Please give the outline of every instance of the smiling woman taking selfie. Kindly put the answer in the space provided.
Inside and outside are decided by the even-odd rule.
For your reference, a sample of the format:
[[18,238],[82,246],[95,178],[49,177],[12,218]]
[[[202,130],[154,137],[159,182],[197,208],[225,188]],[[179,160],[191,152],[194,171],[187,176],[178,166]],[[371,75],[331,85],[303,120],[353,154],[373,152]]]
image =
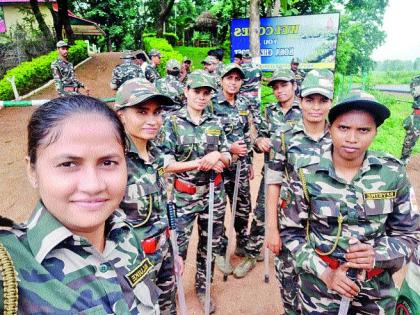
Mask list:
[[[84,96],[72,96],[53,100],[39,107],[33,114],[28,125],[28,144],[27,171],[30,183],[38,191],[40,199],[27,223],[13,226],[10,231],[0,231],[0,240],[9,252],[17,271],[19,296],[18,313],[27,314],[53,313],[68,314],[159,314],[159,308],[157,304],[158,290],[147,275],[147,262],[138,240],[134,236],[130,226],[114,213],[123,197],[127,181],[127,169],[125,161],[126,146],[124,128],[115,113],[99,100]],[[0,294],[0,311],[4,308]]]

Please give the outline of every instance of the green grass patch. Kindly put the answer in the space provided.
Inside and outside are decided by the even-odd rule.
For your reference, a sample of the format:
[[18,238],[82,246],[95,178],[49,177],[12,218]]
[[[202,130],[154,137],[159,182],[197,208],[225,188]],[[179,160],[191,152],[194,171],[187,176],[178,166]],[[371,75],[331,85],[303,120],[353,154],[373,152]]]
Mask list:
[[[198,47],[180,46],[176,46],[178,47],[174,47],[174,50],[178,52],[182,55],[191,59],[192,61],[192,70],[196,70],[201,69],[204,67],[201,63],[207,56],[208,51],[212,49],[215,49],[215,47]],[[227,64],[230,63],[229,54],[230,53],[225,51],[223,62],[223,63]]]
[[367,82],[372,85],[391,84],[410,84],[413,77],[420,74],[420,71],[374,71],[365,76],[353,76],[353,83],[365,83]]
[[[403,142],[405,135],[405,130],[403,127],[403,120],[412,113],[411,103],[412,99],[411,96],[402,96],[396,97],[388,94],[375,91],[370,91],[378,100],[389,108],[391,112],[390,118],[385,121],[384,124],[379,127],[377,135],[373,143],[370,148],[372,150],[386,152],[391,154],[400,159]],[[267,104],[277,101],[272,93],[272,89],[270,87],[263,85],[262,90],[262,102],[261,111],[263,112]],[[420,141],[418,141],[413,151],[413,155],[420,153]]]

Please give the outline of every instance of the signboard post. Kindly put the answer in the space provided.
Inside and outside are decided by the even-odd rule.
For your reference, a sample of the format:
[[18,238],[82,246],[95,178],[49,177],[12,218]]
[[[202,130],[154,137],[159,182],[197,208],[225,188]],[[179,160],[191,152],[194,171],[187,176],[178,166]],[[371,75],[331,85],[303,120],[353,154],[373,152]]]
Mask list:
[[[334,70],[335,66],[336,50],[339,27],[339,13],[332,13],[330,14],[304,15],[300,16],[278,17],[269,17],[260,19],[260,42],[261,64],[262,70],[269,71],[280,68],[290,68],[290,62],[293,57],[298,57],[301,61],[299,68],[308,70],[316,68],[326,68]],[[233,57],[235,53],[243,53],[249,51],[249,19],[231,19],[231,60],[233,63]]]

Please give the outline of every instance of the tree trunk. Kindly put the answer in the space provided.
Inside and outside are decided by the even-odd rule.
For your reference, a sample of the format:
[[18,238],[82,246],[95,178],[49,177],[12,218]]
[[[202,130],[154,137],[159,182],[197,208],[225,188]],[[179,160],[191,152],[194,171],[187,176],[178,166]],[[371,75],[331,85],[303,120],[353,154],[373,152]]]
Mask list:
[[73,32],[71,28],[70,21],[68,15],[68,5],[67,0],[57,0],[58,6],[58,27],[60,34],[62,31],[63,26],[66,34],[66,36],[69,44],[73,44],[74,42],[74,36]]
[[46,24],[38,5],[38,0],[30,0],[30,4],[36,20],[38,24],[39,28],[43,35],[45,42],[48,43],[48,47],[52,48],[55,45],[51,45],[53,37],[51,32],[47,25]]
[[260,54],[260,27],[259,4],[259,0],[250,0],[250,25],[249,30],[250,48],[250,52],[253,57],[255,62],[259,64],[261,63]]
[[157,27],[157,37],[163,37],[164,29],[164,24],[172,9],[175,0],[169,0],[168,2],[161,0],[161,10],[158,17],[157,22],[156,29]]
[[272,16],[278,16],[280,15],[281,1],[279,0],[275,0],[272,12]]

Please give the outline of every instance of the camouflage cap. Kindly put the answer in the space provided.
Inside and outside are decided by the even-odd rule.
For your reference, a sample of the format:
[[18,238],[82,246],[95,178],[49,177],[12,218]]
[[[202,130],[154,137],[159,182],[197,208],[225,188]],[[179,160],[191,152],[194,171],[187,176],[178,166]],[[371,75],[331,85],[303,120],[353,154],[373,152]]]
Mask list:
[[298,57],[294,57],[292,58],[290,63],[293,64],[300,64],[300,59]]
[[144,78],[135,78],[125,82],[121,85],[117,91],[115,103],[114,110],[119,110],[126,107],[139,105],[143,103],[152,99],[157,100],[160,104],[165,105],[172,105],[173,103],[172,99],[164,95],[159,93],[154,85]]
[[189,57],[185,56],[184,55],[183,62],[184,63],[186,62],[189,63],[187,62],[192,63],[192,61]]
[[166,65],[166,69],[169,70],[173,71],[180,70],[181,68],[181,67],[180,63],[176,60],[175,59],[172,59],[168,60],[168,61]]
[[213,56],[207,56],[202,62],[202,64],[217,64],[218,62],[217,58]]
[[188,76],[186,85],[190,88],[193,88],[208,87],[214,90],[216,90],[216,84],[214,78],[205,71],[203,70],[197,70],[192,72],[191,72]]
[[275,70],[268,85],[268,86],[272,86],[275,82],[280,81],[284,81],[288,82],[294,80],[295,80],[295,76],[294,72],[289,69],[279,69]]
[[69,47],[69,44],[62,40],[58,41],[56,44],[56,48]]
[[249,59],[253,58],[252,57],[251,53],[249,52],[245,52],[244,54],[243,52],[242,58]]
[[354,110],[359,110],[367,112],[373,117],[377,126],[379,126],[390,116],[390,112],[388,108],[384,105],[378,102],[373,95],[367,93],[363,91],[357,90],[349,93],[349,95],[333,107],[331,109],[329,113],[328,118],[331,125],[334,122],[336,118],[345,113]]
[[413,78],[410,85],[410,90],[413,97],[416,98],[420,96],[420,75],[418,75]]
[[304,97],[313,94],[320,94],[333,100],[334,88],[334,75],[330,70],[326,69],[314,69],[307,73],[301,85],[301,96]]
[[220,77],[222,78],[228,74],[229,73],[233,71],[237,71],[240,75],[243,80],[245,78],[245,74],[242,69],[242,67],[235,63],[231,63],[223,67]]
[[150,56],[157,56],[161,57],[161,54],[159,50],[153,48],[153,49],[150,50],[149,55]]
[[135,57],[133,53],[134,52],[128,51],[124,51],[121,56],[120,59],[134,59]]

